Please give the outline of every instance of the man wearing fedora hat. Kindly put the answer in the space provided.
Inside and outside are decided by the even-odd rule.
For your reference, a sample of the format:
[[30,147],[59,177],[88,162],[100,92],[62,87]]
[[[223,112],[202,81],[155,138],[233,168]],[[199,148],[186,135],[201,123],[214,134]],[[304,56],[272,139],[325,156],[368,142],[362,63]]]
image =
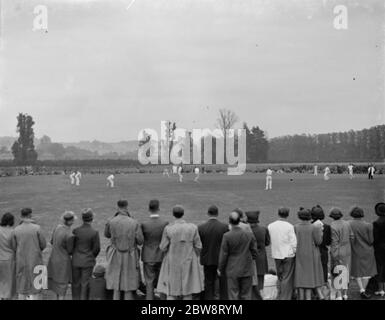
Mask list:
[[258,283],[257,287],[254,288],[254,293],[257,299],[263,299],[261,294],[264,287],[264,277],[268,272],[268,263],[266,251],[266,247],[270,245],[270,236],[267,228],[259,225],[259,220],[260,210],[246,212],[247,220],[255,237],[257,245],[257,250],[258,254],[255,260],[256,264]]
[[91,226],[94,215],[92,209],[82,209],[82,217],[83,223],[80,227],[73,229],[74,239],[74,246],[72,260],[72,300],[88,300],[88,283],[92,275],[93,269],[96,263],[96,258],[100,251],[100,243],[99,232]]
[[375,212],[379,219],[373,222],[373,235],[374,241],[373,243],[376,262],[378,274],[377,277],[378,287],[379,285],[378,291],[374,294],[384,297],[385,295],[384,288],[385,290],[385,203],[381,202],[376,204],[375,208]]

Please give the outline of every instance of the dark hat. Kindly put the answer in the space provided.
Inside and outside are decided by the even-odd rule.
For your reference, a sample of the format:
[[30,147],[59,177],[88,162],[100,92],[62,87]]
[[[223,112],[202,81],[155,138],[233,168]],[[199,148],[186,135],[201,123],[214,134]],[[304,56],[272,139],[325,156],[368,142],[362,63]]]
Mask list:
[[259,217],[260,211],[256,210],[257,211],[248,211],[246,212],[247,220],[248,223],[259,223]]
[[301,207],[298,212],[297,214],[299,219],[304,220],[306,221],[311,220],[312,216],[311,218],[311,211],[308,209],[304,209],[306,208]]
[[92,209],[88,208],[87,209],[83,209],[82,212],[82,220],[85,222],[91,222],[93,219],[94,215],[92,211]]
[[329,217],[330,217],[336,220],[340,219],[343,215],[340,209],[338,208],[333,208],[330,212]]
[[69,211],[65,211],[61,217],[63,221],[68,221],[76,219],[76,217],[74,213],[75,212]]
[[214,205],[211,205],[208,209],[208,214],[212,216],[217,216],[218,214],[218,207]]
[[357,206],[356,206],[352,208],[350,212],[350,216],[354,218],[360,218],[364,217],[364,213],[363,209]]
[[96,275],[104,275],[106,271],[106,269],[102,264],[98,264],[94,267],[93,274]]
[[385,203],[381,202],[375,205],[375,211],[378,216],[385,216]]
[[324,211],[320,205],[317,205],[311,209],[311,216],[313,220],[323,220],[325,217]]

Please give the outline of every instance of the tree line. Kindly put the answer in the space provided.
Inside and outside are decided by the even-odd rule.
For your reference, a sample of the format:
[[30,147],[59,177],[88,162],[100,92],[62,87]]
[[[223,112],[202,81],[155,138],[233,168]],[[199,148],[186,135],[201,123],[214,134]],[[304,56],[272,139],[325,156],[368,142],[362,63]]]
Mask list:
[[272,162],[368,162],[380,162],[385,161],[385,125],[379,125],[370,128],[356,131],[352,130],[345,132],[338,132],[322,134],[315,134],[289,135],[270,139],[269,146],[268,160]]
[[[243,127],[246,134],[246,157],[247,163],[282,162],[288,163],[307,162],[380,162],[385,161],[385,125],[379,125],[366,129],[354,131],[319,134],[285,135],[268,140],[266,132],[258,126],[249,126],[244,122]],[[34,165],[38,159],[38,153],[35,149],[34,142],[34,132],[33,127],[35,123],[30,115],[20,113],[17,117],[17,131],[20,135],[11,148],[15,165]],[[67,154],[76,154],[80,151],[73,147],[64,147],[60,144],[53,142],[45,135],[41,140],[38,150],[40,154],[46,153],[56,155],[52,160],[65,160]],[[224,131],[230,129],[240,120],[232,110],[220,109],[217,121],[218,128]],[[173,144],[173,134],[177,127],[175,122],[170,122],[166,129],[170,142],[170,151]],[[102,158],[95,152],[85,151],[88,160]],[[213,155],[212,160],[216,159],[215,154],[215,138],[212,142]],[[118,156],[111,154],[109,158],[117,160]],[[104,155],[103,160],[109,160]],[[139,145],[146,141],[139,141]],[[202,148],[202,160],[204,150]]]

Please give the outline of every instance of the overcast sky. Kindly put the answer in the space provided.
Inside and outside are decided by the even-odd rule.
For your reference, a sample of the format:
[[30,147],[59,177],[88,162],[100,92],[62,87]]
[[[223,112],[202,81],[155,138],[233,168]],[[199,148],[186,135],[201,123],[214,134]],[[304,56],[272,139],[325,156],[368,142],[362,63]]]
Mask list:
[[[135,0],[49,0],[2,0],[2,43],[0,69],[0,136],[15,135],[16,117],[18,112],[30,113],[36,121],[36,137],[47,134],[55,141],[64,142],[86,140],[118,141],[136,139],[139,131],[145,128],[160,130],[160,120],[175,120],[180,128],[214,128],[218,108],[229,108],[250,125],[258,125],[268,132],[269,137],[298,133],[316,133],[359,129],[385,123],[384,76],[384,0],[364,1],[366,7],[354,5],[358,1],[310,0]],[[33,9],[36,4],[45,4],[48,8],[48,33],[31,30],[34,16]],[[336,30],[333,26],[333,7],[337,4],[347,4],[348,10],[348,30]]]

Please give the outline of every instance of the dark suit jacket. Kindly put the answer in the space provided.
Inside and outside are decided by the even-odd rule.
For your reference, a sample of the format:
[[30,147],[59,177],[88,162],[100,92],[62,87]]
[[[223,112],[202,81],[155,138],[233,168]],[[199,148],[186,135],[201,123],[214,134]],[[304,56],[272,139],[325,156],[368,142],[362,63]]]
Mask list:
[[151,263],[162,262],[163,256],[164,254],[162,250],[160,250],[159,245],[161,241],[163,232],[168,222],[159,217],[151,217],[146,221],[141,224],[142,232],[144,237],[144,241],[142,251],[142,261],[147,263]]
[[74,247],[72,259],[72,265],[75,267],[93,267],[96,262],[96,258],[100,251],[100,242],[99,233],[88,224],[83,224],[83,225],[73,230],[74,238]]
[[268,263],[266,250],[266,246],[270,246],[270,236],[267,228],[263,226],[261,226],[256,223],[251,223],[250,226],[252,230],[256,240],[257,245],[257,249],[258,255],[256,260],[257,270],[258,275],[263,275],[268,273]]
[[202,248],[200,256],[200,264],[207,266],[218,266],[219,254],[220,249],[222,240],[224,234],[229,231],[229,226],[221,222],[216,219],[209,219],[208,221],[198,226],[198,230],[201,240],[202,244]]
[[375,253],[376,260],[378,268],[379,275],[379,279],[381,279],[381,281],[385,281],[385,226],[385,217],[381,216],[377,219],[377,220],[373,222],[373,234],[374,240],[373,245]]
[[256,241],[254,235],[250,232],[243,231],[239,226],[233,226],[231,231],[224,234],[220,251],[218,268],[222,273],[226,271],[226,276],[231,278],[248,277],[253,275],[253,268],[254,264],[252,260],[257,258]]

